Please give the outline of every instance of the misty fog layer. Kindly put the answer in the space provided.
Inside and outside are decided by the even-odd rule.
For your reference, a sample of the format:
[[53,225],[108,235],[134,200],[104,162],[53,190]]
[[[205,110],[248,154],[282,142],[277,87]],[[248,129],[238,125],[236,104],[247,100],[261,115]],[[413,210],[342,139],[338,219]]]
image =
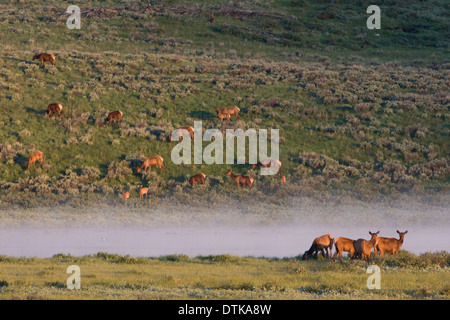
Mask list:
[[[326,226],[319,227],[285,226],[225,227],[158,227],[136,228],[127,227],[119,228],[41,228],[33,229],[27,228],[0,230],[0,255],[48,258],[59,253],[80,256],[104,252],[143,257],[151,257],[175,254],[184,254],[190,256],[228,254],[239,256],[272,257],[294,257],[308,250],[314,238],[323,234],[331,233],[335,238],[342,236],[356,239],[361,238],[370,239],[369,230],[373,232],[380,231],[379,236],[399,238],[395,228],[361,227],[350,227],[346,228]],[[450,251],[450,227],[430,227],[406,226],[399,231],[408,230],[402,249],[418,254],[443,250]]]
[[177,205],[161,207],[151,205],[147,208],[135,208],[131,206],[84,208],[59,207],[8,211],[0,211],[0,255],[48,257],[60,253],[77,256],[105,252],[136,256],[156,256],[174,254],[185,254],[191,256],[217,254],[229,254],[241,256],[294,257],[308,250],[315,237],[330,233],[336,238],[342,236],[356,239],[361,238],[370,239],[369,231],[380,231],[380,236],[398,238],[396,230],[403,231],[408,230],[403,248],[416,254],[444,250],[449,251],[450,236],[449,207],[445,202],[439,203],[417,201],[411,198],[387,203],[369,203],[344,200],[318,203],[308,198],[293,199],[289,207],[264,204],[257,208],[238,202],[218,207],[213,204],[192,206]]

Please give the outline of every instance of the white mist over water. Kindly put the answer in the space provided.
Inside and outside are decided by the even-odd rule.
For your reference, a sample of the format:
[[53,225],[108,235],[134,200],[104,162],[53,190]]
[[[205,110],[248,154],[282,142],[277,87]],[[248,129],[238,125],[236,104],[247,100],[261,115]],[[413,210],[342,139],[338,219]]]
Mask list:
[[[53,228],[24,228],[4,229],[0,230],[0,255],[23,257],[34,257],[45,258],[60,253],[75,256],[89,255],[99,252],[104,252],[141,257],[154,257],[172,254],[184,254],[190,256],[228,254],[239,256],[272,257],[294,257],[308,250],[314,238],[323,234],[330,233],[336,238],[342,236],[355,239],[360,238],[370,239],[369,231],[381,231],[379,236],[399,238],[395,228],[385,227],[368,229],[364,227],[342,227],[275,225],[274,226],[236,227],[209,226],[185,227],[153,227],[137,228],[133,227]],[[418,254],[443,250],[450,251],[450,227],[428,227],[412,226],[398,231],[408,230],[402,249]]]

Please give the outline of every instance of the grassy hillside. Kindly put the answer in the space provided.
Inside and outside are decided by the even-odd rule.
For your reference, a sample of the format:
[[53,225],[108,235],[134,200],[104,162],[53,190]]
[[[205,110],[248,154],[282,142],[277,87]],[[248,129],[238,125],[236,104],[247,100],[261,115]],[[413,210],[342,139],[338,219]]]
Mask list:
[[[83,13],[81,30],[69,30],[66,26],[66,3],[31,1],[0,4],[0,105],[0,208],[31,207],[70,203],[77,205],[100,201],[118,204],[118,190],[131,191],[134,205],[149,205],[136,200],[138,184],[149,186],[153,203],[158,199],[184,202],[202,199],[210,203],[247,200],[279,204],[294,196],[331,193],[355,196],[363,201],[400,193],[429,195],[448,194],[449,172],[449,98],[448,3],[444,1],[384,1],[382,5],[382,30],[367,30],[366,25],[368,1],[327,3],[319,1],[155,1],[153,11],[145,10],[146,1],[77,1]],[[279,176],[263,177],[248,165],[174,165],[169,158],[174,144],[165,140],[177,126],[192,125],[197,120],[203,120],[203,128],[280,129],[280,158],[287,184],[281,186]],[[136,174],[135,169],[146,156],[162,155],[168,170]],[[237,189],[225,173],[228,168],[255,177],[253,190]],[[236,105],[241,109],[240,119],[229,124],[220,122],[213,108]],[[31,58],[35,52],[50,52],[56,55],[56,66],[41,66]],[[119,109],[124,113],[122,126],[104,126],[103,121],[108,112]],[[27,157],[36,150],[43,151],[46,163],[25,171]],[[201,171],[210,177],[205,186],[189,187],[186,179]],[[55,102],[64,105],[61,119],[44,115],[48,105]],[[109,8],[110,12],[88,11],[93,8]],[[212,12],[214,23],[208,22]]]

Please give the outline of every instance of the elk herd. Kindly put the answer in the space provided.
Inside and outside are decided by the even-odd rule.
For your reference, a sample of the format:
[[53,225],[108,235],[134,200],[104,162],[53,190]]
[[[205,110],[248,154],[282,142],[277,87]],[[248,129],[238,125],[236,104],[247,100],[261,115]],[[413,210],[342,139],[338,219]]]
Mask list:
[[[165,168],[162,157],[158,155],[145,158],[142,163],[137,168],[136,173],[138,174],[142,171],[150,170],[151,167],[158,167],[161,171]],[[236,105],[231,107],[215,108],[216,113],[220,121],[227,120],[229,123],[231,116],[234,116],[235,120],[239,119],[239,114],[240,110]],[[229,176],[235,182],[237,187],[252,187],[254,179],[247,175],[234,175],[231,169],[224,174]],[[107,117],[100,123],[112,125],[122,125],[123,111],[117,110],[108,113]],[[278,169],[277,173],[281,178],[281,183],[286,183],[286,177],[281,175],[281,162],[277,160],[266,159],[252,165],[251,169],[258,167],[268,168],[272,165],[272,161],[276,161],[275,165]],[[59,103],[52,103],[47,106],[46,115],[48,117],[55,115],[62,119],[63,104]],[[41,53],[33,55],[33,60],[40,60],[42,68],[48,62],[55,66],[55,54]],[[190,126],[180,126],[174,131],[174,136],[181,140],[184,134],[189,134],[192,141],[194,138],[194,128]],[[44,164],[44,160],[42,151],[36,151],[29,157],[26,170],[37,161]],[[188,182],[192,186],[199,184],[205,184],[206,175],[203,173],[199,173],[189,178]],[[140,187],[139,192],[140,198],[147,197],[148,192],[148,188]],[[120,190],[122,197],[126,200],[130,198],[130,193]],[[169,135],[167,141],[172,142],[172,135]]]
[[[351,259],[359,258],[368,262],[370,260],[372,249],[375,256],[378,254],[382,256],[386,253],[395,256],[403,244],[405,235],[409,231],[401,232],[397,230],[399,237],[398,239],[394,238],[378,237],[379,232],[381,231],[373,232],[368,231],[371,237],[369,241],[361,238],[356,240],[343,237],[339,237],[336,239],[330,234],[323,235],[314,239],[310,249],[304,252],[302,259],[307,260],[313,257],[317,257],[319,251],[326,258],[331,258],[332,256],[335,262],[337,256],[340,262],[342,262],[342,255],[344,252],[348,252]],[[333,255],[332,251],[334,245],[335,251]]]

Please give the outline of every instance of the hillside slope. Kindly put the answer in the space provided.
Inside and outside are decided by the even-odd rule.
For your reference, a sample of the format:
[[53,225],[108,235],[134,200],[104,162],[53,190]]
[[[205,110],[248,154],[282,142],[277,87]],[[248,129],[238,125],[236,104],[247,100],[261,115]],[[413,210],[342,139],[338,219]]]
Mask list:
[[[101,201],[119,205],[119,190],[131,191],[134,205],[148,205],[138,200],[138,185],[150,186],[151,201],[200,201],[224,203],[232,199],[280,204],[290,197],[331,194],[351,195],[363,200],[405,193],[427,195],[448,194],[450,106],[449,94],[448,14],[449,4],[444,1],[408,1],[408,7],[396,1],[384,1],[382,30],[368,30],[365,25],[368,2],[327,4],[311,1],[232,2],[156,1],[153,10],[145,10],[146,2],[100,1],[78,1],[82,12],[82,29],[67,30],[65,6],[58,1],[47,1],[45,6],[34,0],[24,3],[0,4],[0,66],[0,104],[0,208],[31,207],[70,203],[76,206]],[[287,183],[282,185],[278,176],[263,177],[248,165],[175,165],[169,160],[174,144],[165,139],[178,126],[192,125],[201,119],[204,129],[217,128],[224,133],[227,128],[280,129],[280,158]],[[137,174],[135,169],[145,157],[159,155],[164,158],[167,170]],[[252,190],[237,189],[225,172],[230,168],[240,174],[248,174],[256,179]],[[242,110],[239,120],[221,124],[213,108],[236,105]],[[35,52],[51,52],[57,56],[55,66],[40,67],[32,58]],[[36,150],[43,151],[46,162],[25,171],[27,157]],[[102,125],[109,111],[123,110],[123,123],[119,126]],[[189,187],[187,178],[201,171],[209,177],[205,186]],[[48,103],[62,103],[62,119],[45,115]],[[113,11],[105,12],[91,8],[107,8]]]

